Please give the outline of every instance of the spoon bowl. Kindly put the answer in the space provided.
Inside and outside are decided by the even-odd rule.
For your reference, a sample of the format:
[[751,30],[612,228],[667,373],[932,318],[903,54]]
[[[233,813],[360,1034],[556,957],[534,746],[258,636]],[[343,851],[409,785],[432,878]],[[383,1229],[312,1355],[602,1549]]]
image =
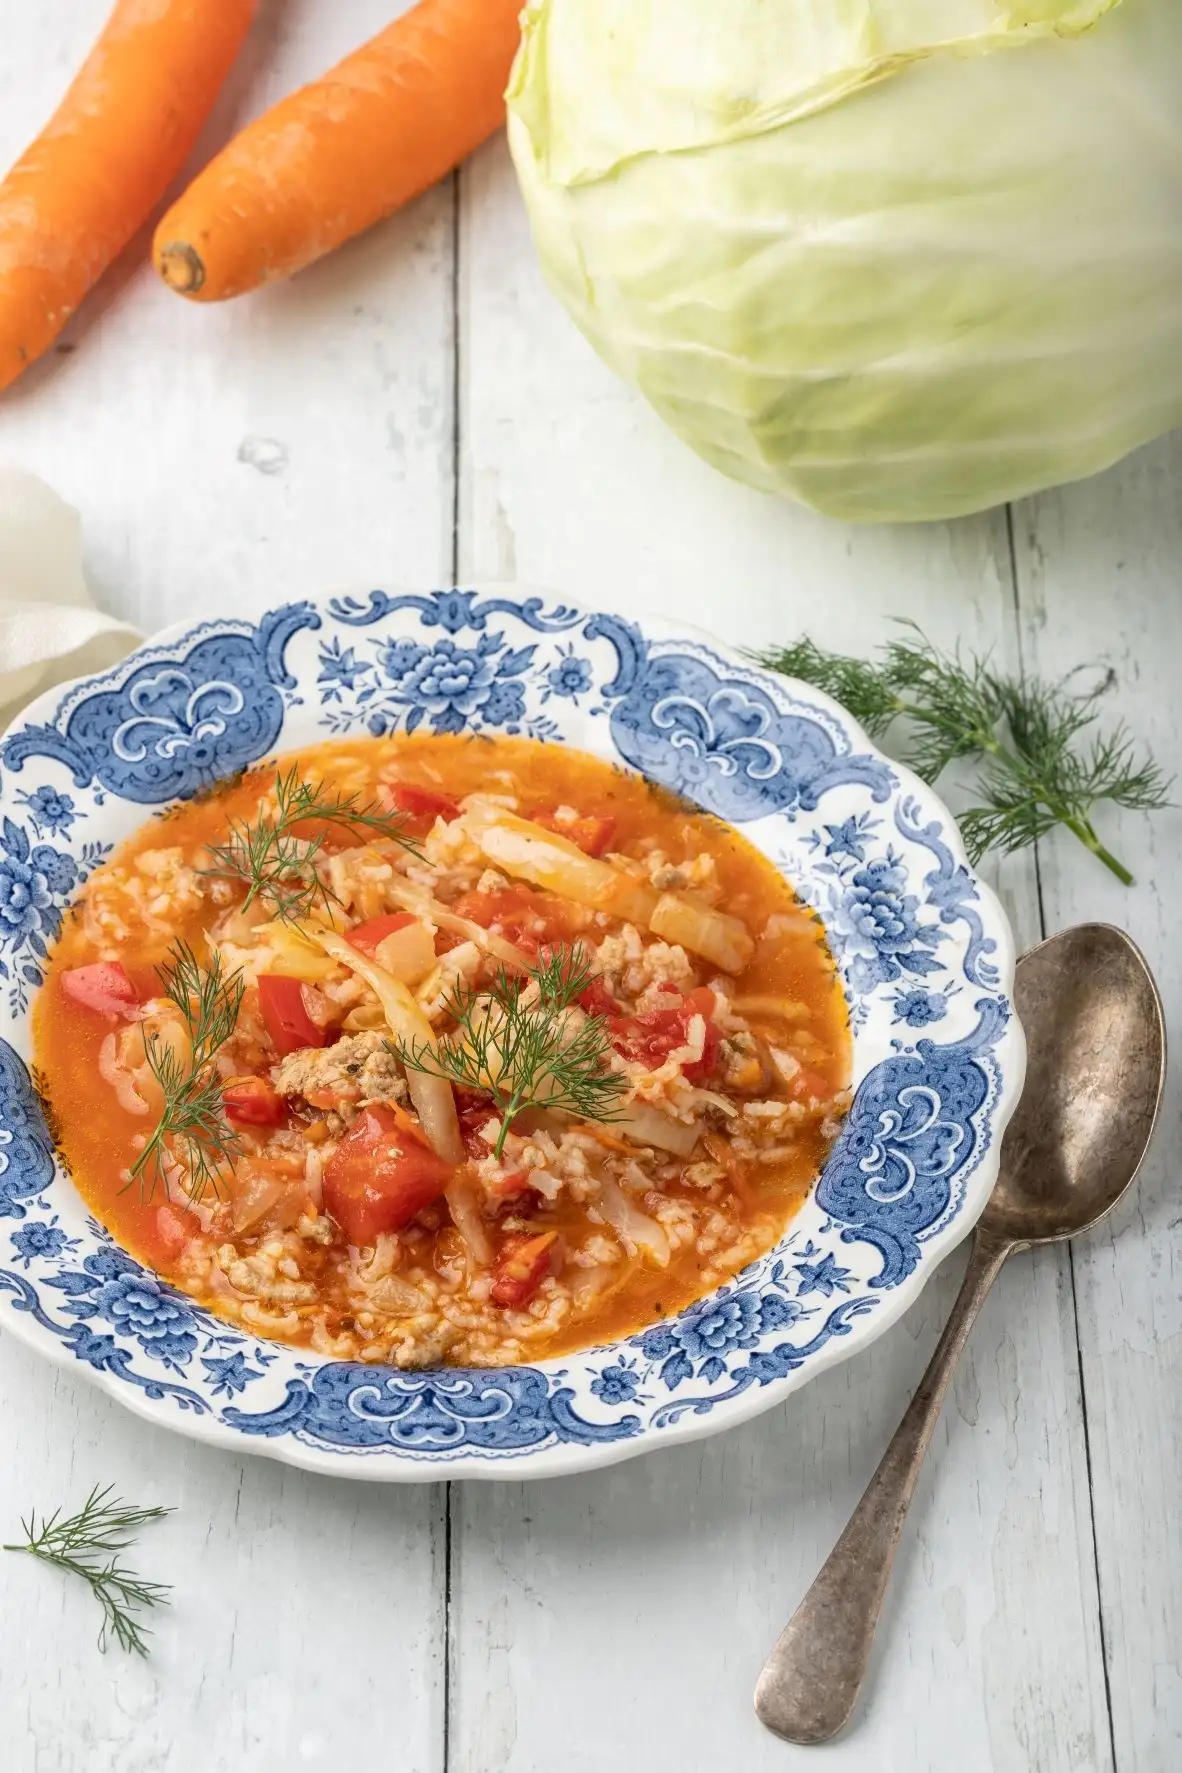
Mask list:
[[1016,973],[1015,1007],[1028,1041],[1028,1070],[1022,1099],[1004,1136],[999,1177],[981,1219],[980,1228],[1015,1246],[1064,1239],[1090,1227],[1114,1208],[1136,1176],[1159,1110],[1165,1075],[1165,1030],[1161,1001],[1146,962],[1128,935],[1113,926],[1087,923],[1051,938],[1023,956]]

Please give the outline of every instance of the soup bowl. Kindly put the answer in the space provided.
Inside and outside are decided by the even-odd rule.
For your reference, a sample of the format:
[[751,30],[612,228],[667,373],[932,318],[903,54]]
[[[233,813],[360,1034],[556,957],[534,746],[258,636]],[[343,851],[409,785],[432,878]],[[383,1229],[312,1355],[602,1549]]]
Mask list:
[[[1001,1134],[1023,1086],[1025,1047],[1012,1007],[1015,946],[1000,904],[969,868],[952,818],[927,785],[877,751],[847,712],[817,690],[756,667],[708,636],[660,621],[579,610],[538,594],[502,588],[370,593],[285,604],[253,620],[222,619],[171,628],[108,671],[41,697],[0,744],[0,1323],[39,1352],[84,1373],[135,1413],[208,1443],[338,1475],[383,1481],[542,1476],[605,1464],[745,1421],[863,1346],[896,1320],[983,1209],[997,1172]],[[735,827],[782,870],[822,921],[846,996],[852,1036],[853,1103],[821,1173],[775,1247],[687,1310],[611,1343],[529,1365],[411,1371],[336,1360],[243,1333],[143,1266],[92,1216],[57,1157],[32,1062],[31,1006],[44,978],[47,952],[72,897],[91,871],[151,814],[273,754],[347,735],[418,732],[521,736],[580,748],[674,790]]]

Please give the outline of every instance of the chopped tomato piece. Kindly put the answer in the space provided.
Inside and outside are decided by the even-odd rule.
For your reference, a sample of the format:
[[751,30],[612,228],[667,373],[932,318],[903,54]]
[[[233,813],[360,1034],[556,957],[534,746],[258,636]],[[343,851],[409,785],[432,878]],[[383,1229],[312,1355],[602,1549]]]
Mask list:
[[379,943],[389,935],[416,922],[416,918],[408,913],[394,913],[379,916],[357,925],[345,932],[346,938],[352,946],[371,957]]
[[684,1067],[684,1075],[692,1083],[701,1083],[714,1072],[722,1036],[713,1020],[714,998],[708,987],[699,987],[686,994],[675,1007],[642,1012],[634,1017],[612,1017],[610,1024],[611,1043],[626,1057],[658,1068],[673,1050],[686,1044],[690,1022],[699,1015],[705,1019],[705,1034],[702,1058]]
[[[592,977],[588,984],[580,994],[577,1001],[587,1014],[609,1017],[620,1015],[620,1007],[608,991],[603,979],[597,975]],[[538,950],[538,961],[549,961],[562,952],[563,944],[545,943]],[[568,963],[574,952],[573,946],[566,945]],[[569,968],[564,966],[564,976],[569,978]]]
[[456,1088],[454,1092],[462,1140],[470,1156],[477,1158],[486,1157],[490,1148],[480,1131],[490,1120],[498,1119],[497,1110],[490,1099],[475,1092]]
[[492,1179],[481,1178],[489,1208],[499,1216],[513,1211],[524,1212],[542,1197],[530,1186],[528,1170],[523,1168],[511,1171]]
[[536,953],[541,942],[569,939],[568,914],[562,902],[520,883],[489,892],[474,889],[460,896],[452,908],[455,913],[499,934],[531,954]]
[[233,1122],[249,1125],[267,1126],[280,1124],[284,1117],[284,1106],[281,1098],[264,1078],[254,1075],[231,1077],[222,1087],[222,1100],[227,1117]]
[[63,988],[69,996],[86,1007],[108,1016],[125,1015],[139,1004],[140,999],[124,967],[119,962],[101,962],[65,970],[62,975]]
[[156,1229],[158,1241],[169,1256],[175,1257],[193,1237],[200,1234],[201,1225],[194,1215],[170,1205],[163,1205],[156,1210]]
[[461,815],[457,804],[447,796],[417,785],[403,782],[385,784],[383,797],[391,810],[402,814],[411,830],[424,833],[430,829],[438,817],[449,823]]
[[611,1018],[619,1015],[620,1007],[610,993],[601,977],[594,976],[577,1000],[581,1008],[589,1015]]
[[[501,1112],[492,1100],[475,1092],[456,1087],[454,1093],[462,1141],[470,1157],[477,1160],[487,1157],[496,1136],[495,1131],[492,1140],[486,1138],[483,1129],[491,1124],[498,1129],[501,1122]],[[525,1131],[528,1112],[513,1119],[511,1130],[519,1133]]]
[[504,924],[508,920],[524,923],[531,918],[541,931],[543,921],[536,913],[541,902],[539,894],[525,884],[515,884],[492,891],[473,889],[461,895],[452,906],[454,913],[486,928]]
[[614,817],[588,815],[567,819],[559,819],[552,810],[536,812],[532,815],[534,822],[572,842],[590,856],[597,857],[601,856],[614,835],[616,821]]
[[521,1308],[533,1298],[552,1269],[557,1231],[548,1231],[537,1234],[515,1234],[505,1238],[496,1259],[490,1297],[494,1303],[503,1307]]
[[305,988],[298,979],[276,974],[260,974],[257,981],[261,1014],[269,1036],[277,1051],[282,1055],[307,1047],[320,1047],[326,1044],[326,1028],[311,1015]]
[[812,1067],[802,1066],[792,1079],[788,1094],[798,1101],[807,1101],[811,1100],[824,1101],[833,1093],[831,1084],[821,1072]]
[[393,1111],[380,1103],[367,1106],[324,1169],[324,1195],[326,1208],[354,1245],[372,1244],[380,1234],[397,1231],[440,1196],[452,1172],[450,1166],[404,1130]]

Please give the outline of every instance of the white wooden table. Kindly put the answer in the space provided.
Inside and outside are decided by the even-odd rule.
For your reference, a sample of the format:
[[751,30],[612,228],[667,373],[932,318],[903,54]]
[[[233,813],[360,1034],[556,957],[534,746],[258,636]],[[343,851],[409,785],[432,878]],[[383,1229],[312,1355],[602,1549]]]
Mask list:
[[[792,1750],[761,1730],[750,1697],[761,1660],[853,1505],[925,1363],[958,1281],[956,1258],[891,1335],[746,1429],[586,1477],[542,1483],[376,1489],[217,1454],[135,1420],[84,1383],[0,1337],[0,1540],[26,1507],[76,1503],[96,1479],[179,1511],[142,1541],[141,1564],[177,1589],[150,1663],[96,1654],[90,1599],[30,1560],[0,1559],[0,1762],[8,1773],[255,1773],[304,1768],[430,1773],[768,1773],[823,1762],[834,1773],[1175,1773],[1182,1765],[1182,1222],[1173,1166],[1180,1109],[1176,1093],[1144,1179],[1127,1207],[1079,1248],[1012,1261],[972,1338],[913,1509],[862,1712],[848,1735],[828,1751]],[[290,285],[207,311],[165,293],[137,253],[105,286],[55,355],[0,402],[0,454],[39,471],[83,512],[90,579],[102,601],[144,626],[344,586],[520,579],[607,608],[663,610],[754,645],[809,631],[821,642],[861,649],[896,615],[1049,673],[1097,659],[1114,668],[1113,698],[1167,764],[1179,764],[1178,668],[1182,653],[1182,438],[1164,441],[1097,480],[953,526],[853,530],[729,484],[697,461],[601,366],[542,287],[503,141],[494,141],[447,186]],[[1003,868],[1000,885],[1022,941],[1086,916],[1128,926],[1158,969],[1175,1035],[1182,991],[1175,899],[1182,821],[1105,816],[1105,832],[1139,878],[1125,891],[1067,840]],[[387,20],[393,0],[270,0],[209,132],[208,145]],[[40,0],[10,9],[0,47],[0,160],[7,164],[48,113],[105,14],[108,0]]]

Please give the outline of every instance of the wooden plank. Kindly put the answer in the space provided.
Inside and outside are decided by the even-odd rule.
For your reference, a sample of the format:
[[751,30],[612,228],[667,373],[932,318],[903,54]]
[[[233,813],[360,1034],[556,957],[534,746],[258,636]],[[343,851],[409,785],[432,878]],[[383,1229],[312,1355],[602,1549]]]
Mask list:
[[[655,1773],[717,1765],[774,1770],[801,1760],[757,1726],[749,1697],[764,1655],[845,1520],[918,1378],[957,1285],[955,1259],[896,1332],[759,1421],[729,1435],[596,1474],[534,1486],[468,1487],[453,1494],[451,1766],[459,1773],[540,1773],[560,1759],[574,1773],[615,1766]],[[852,530],[722,481],[668,436],[643,403],[609,376],[542,288],[503,145],[491,144],[464,175],[460,251],[461,398],[460,563],[464,578],[517,578],[608,608],[658,610],[752,645],[810,630],[820,641],[858,651],[883,634],[888,615],[913,615],[939,640],[1014,649],[1012,573],[1004,515],[927,529]],[[1110,1766],[1072,1304],[1065,1257],[1015,1260],[975,1333],[917,1499],[881,1636],[869,1700],[856,1731],[826,1754],[827,1765],[889,1773],[935,1773],[953,1757],[964,1773],[1092,1773]],[[1022,936],[1038,932],[1031,863],[1024,860],[1002,882]]]
[[[120,267],[66,337],[78,349],[54,354],[0,401],[0,455],[38,470],[82,510],[89,575],[100,597],[145,626],[349,585],[450,580],[453,488],[452,195],[444,188],[293,283],[220,308],[199,309],[168,294],[139,257]],[[133,1419],[70,1372],[49,1367],[7,1335],[0,1339],[5,1432],[0,1471],[0,1540],[11,1538],[21,1511],[77,1504],[94,1482],[111,1482],[136,1501],[176,1505],[178,1514],[142,1537],[135,1563],[176,1590],[149,1664],[94,1650],[98,1611],[79,1586],[26,1560],[3,1557],[0,1629],[0,1757],[10,1773],[208,1773],[360,1765],[371,1759],[376,1703],[396,1719],[381,1748],[382,1764],[404,1773],[433,1773],[443,1760],[444,1495],[441,1487],[376,1490],[212,1452]],[[270,0],[207,135],[207,146],[390,19],[392,1]],[[105,16],[109,0],[45,0],[13,12],[0,51],[0,163],[41,124]],[[0,1256],[10,1258],[11,1222],[0,1222]]]
[[7,1773],[273,1773],[277,1767],[363,1766],[372,1752],[374,1705],[389,1706],[398,1721],[385,1764],[400,1773],[431,1773],[442,1765],[443,1573],[440,1492],[436,1487],[389,1487],[317,1478],[258,1458],[240,1459],[194,1444],[131,1417],[71,1371],[57,1370],[5,1335],[0,1338],[0,1390],[5,1412],[5,1453],[0,1465],[0,1537],[11,1540],[28,1509],[76,1508],[94,1482],[108,1482],[135,1503],[174,1507],[174,1517],[144,1531],[129,1559],[140,1572],[174,1585],[173,1606],[159,1615],[151,1658],[144,1663],[112,1647],[104,1658],[95,1650],[99,1610],[78,1580],[4,1553],[0,1626],[0,1730]]
[[[1182,1551],[1176,1523],[1182,1456],[1182,1215],[1179,1211],[1176,1158],[1182,1126],[1182,1098],[1174,1081],[1153,1153],[1129,1202],[1076,1249],[1075,1264],[1103,1613],[1118,1765],[1122,1773],[1163,1773],[1182,1764]],[[1054,676],[1095,661],[1098,674],[1113,672],[1104,717],[1122,715],[1169,772],[1180,766],[1178,675],[1182,651],[1182,435],[1174,434],[1102,477],[1031,501],[1015,514],[1023,636],[1031,664]],[[1138,878],[1126,890],[1066,837],[1043,846],[1043,897],[1050,926],[1098,917],[1128,928],[1158,974],[1174,1051],[1178,1051],[1182,972],[1174,904],[1182,837],[1182,815],[1177,808],[1151,816],[1102,810],[1098,821],[1107,842]]]

